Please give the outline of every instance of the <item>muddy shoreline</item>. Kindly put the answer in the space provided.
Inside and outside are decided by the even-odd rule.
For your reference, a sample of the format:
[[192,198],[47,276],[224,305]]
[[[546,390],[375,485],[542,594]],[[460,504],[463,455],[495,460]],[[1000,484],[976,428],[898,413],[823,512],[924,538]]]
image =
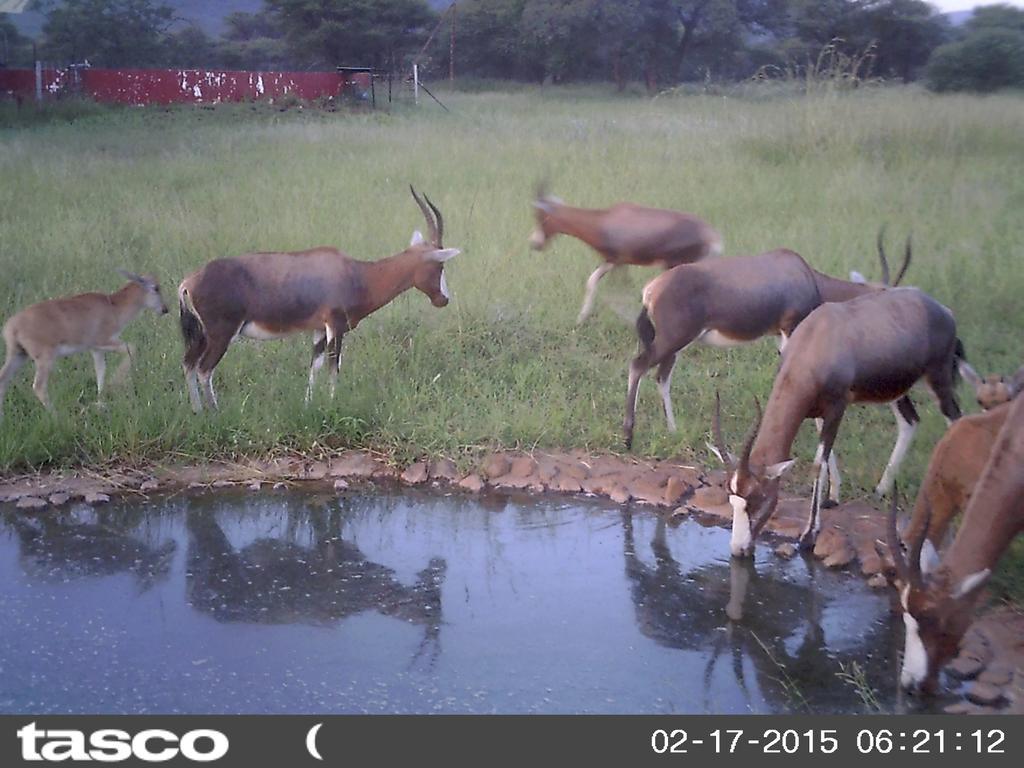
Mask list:
[[[349,488],[380,483],[437,487],[468,494],[505,493],[585,495],[650,509],[654,513],[676,521],[691,515],[722,525],[729,525],[732,514],[725,487],[726,473],[671,460],[647,460],[573,451],[561,452],[493,451],[467,473],[449,459],[419,460],[403,468],[367,451],[346,451],[320,460],[297,456],[262,461],[216,462],[88,471],[83,470],[23,475],[0,479],[0,502],[22,512],[45,512],[79,501],[98,506],[115,498],[216,488],[244,488],[253,493],[295,486],[322,486],[340,494]],[[977,618],[965,638],[960,656],[950,665],[950,673],[966,682],[963,700],[952,705],[950,711],[1024,713],[1024,615],[1004,606],[989,609]],[[884,513],[862,500],[853,500],[823,511],[822,530],[812,554],[826,566],[858,573],[875,589],[888,589],[876,543],[885,538],[886,519]],[[784,495],[768,528],[784,540],[775,549],[776,557],[793,557],[798,554],[793,542],[804,524],[808,499]]]

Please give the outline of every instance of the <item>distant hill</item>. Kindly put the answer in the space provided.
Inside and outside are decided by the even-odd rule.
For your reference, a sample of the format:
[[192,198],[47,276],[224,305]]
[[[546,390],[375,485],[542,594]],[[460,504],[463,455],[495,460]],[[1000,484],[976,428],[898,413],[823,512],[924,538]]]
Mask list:
[[[235,11],[257,13],[263,8],[263,0],[220,0],[213,2],[206,0],[164,0],[165,4],[175,9],[177,15],[185,24],[194,23],[210,36],[217,37],[224,31],[224,18]],[[34,39],[41,35],[44,16],[37,13],[26,12],[9,16],[20,33]],[[427,0],[428,5],[437,10],[441,10],[449,6],[453,0]]]

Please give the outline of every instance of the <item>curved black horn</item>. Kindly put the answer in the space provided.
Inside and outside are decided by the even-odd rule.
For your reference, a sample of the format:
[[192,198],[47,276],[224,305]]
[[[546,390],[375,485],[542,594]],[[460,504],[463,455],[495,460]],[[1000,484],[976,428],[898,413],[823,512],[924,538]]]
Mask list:
[[754,401],[756,412],[755,422],[745,441],[740,460],[739,466],[745,468],[749,468],[749,461],[754,441],[759,431],[763,415],[759,400],[755,396]]
[[912,251],[912,235],[908,235],[906,242],[905,249],[904,259],[893,285],[894,287],[899,285],[908,270],[911,261]]
[[884,238],[887,226],[885,223],[880,228],[877,238],[877,248],[879,259],[881,263],[882,273],[882,282],[886,285],[890,285],[890,271],[884,248]]
[[439,242],[439,237],[436,223],[433,218],[430,210],[425,203],[417,193],[410,183],[410,191],[425,218],[430,236],[430,241],[437,246]]
[[443,236],[444,232],[444,224],[442,215],[438,208],[434,205],[428,196],[424,193],[423,197],[434,214],[437,226],[437,240],[435,244],[438,248],[442,247]]
[[716,448],[723,462],[730,463],[734,459],[726,448],[721,429],[721,412],[720,393],[716,389],[715,398],[715,408],[712,419],[712,439],[714,447]]
[[888,517],[887,540],[891,556],[899,579],[908,585],[912,582],[911,574],[903,552],[897,529],[897,499],[898,491],[895,484],[890,503],[890,509]]

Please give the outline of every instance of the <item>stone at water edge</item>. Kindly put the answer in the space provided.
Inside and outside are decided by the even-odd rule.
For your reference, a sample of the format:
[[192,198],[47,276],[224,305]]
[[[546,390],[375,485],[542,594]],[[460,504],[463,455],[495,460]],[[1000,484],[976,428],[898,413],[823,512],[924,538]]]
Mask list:
[[624,488],[620,486],[613,486],[608,493],[608,497],[614,502],[618,504],[625,504],[629,502],[631,498],[630,493]]
[[110,502],[110,496],[104,493],[98,492],[87,492],[84,497],[84,501],[88,504],[93,505]]
[[824,565],[829,568],[844,568],[856,559],[856,554],[852,547],[847,543],[845,543],[835,550],[829,556],[824,559]]
[[148,479],[139,486],[139,490],[143,492],[149,492],[157,490],[159,487],[159,482],[154,479]]
[[1014,673],[1012,668],[995,663],[983,670],[977,679],[979,683],[984,683],[1000,687],[1003,687],[1011,683]]
[[677,505],[683,497],[690,489],[691,485],[676,476],[671,476],[667,483],[664,494],[664,500],[667,505]]
[[222,489],[231,487],[235,484],[231,481],[225,480],[217,480],[212,483],[212,487],[216,489]]
[[790,559],[797,555],[798,549],[792,542],[786,542],[776,547],[774,551],[777,556],[786,559]]
[[35,509],[47,507],[47,501],[41,498],[29,496],[22,496],[16,503],[16,508],[21,509]]
[[689,505],[703,509],[721,506],[728,503],[728,494],[723,487],[712,486],[704,486],[696,489],[693,495],[689,500]]
[[971,685],[966,694],[966,698],[973,703],[985,706],[994,706],[1004,701],[1005,697],[1003,689],[999,686],[981,682],[976,682]]
[[411,485],[418,485],[426,482],[428,478],[427,464],[423,461],[417,461],[406,468],[400,476],[401,482]]
[[48,497],[49,503],[55,506],[61,506],[67,503],[71,498],[70,494],[64,493],[54,493]]
[[481,475],[485,478],[491,480],[501,477],[509,473],[511,465],[507,457],[500,454],[491,454],[484,460],[480,470]]
[[272,490],[279,490],[284,489],[288,486],[283,482],[275,482],[272,487]]
[[479,493],[486,486],[479,475],[473,473],[468,475],[458,482],[459,487],[474,493]]
[[873,589],[883,589],[889,587],[888,581],[884,575],[880,573],[876,573],[869,578],[867,582],[868,586]]
[[430,479],[435,481],[440,480],[450,482],[456,482],[459,478],[460,474],[456,465],[451,459],[445,458],[441,458],[430,463],[428,470]]
[[960,655],[945,667],[945,671],[954,677],[967,680],[977,677],[985,667],[986,661],[978,655],[962,652]]
[[247,487],[250,491],[257,492],[261,490],[262,486],[262,482],[258,480],[254,480],[247,485]]
[[338,479],[334,481],[333,486],[334,490],[339,491],[345,490],[349,488],[349,484],[346,480],[342,479]]

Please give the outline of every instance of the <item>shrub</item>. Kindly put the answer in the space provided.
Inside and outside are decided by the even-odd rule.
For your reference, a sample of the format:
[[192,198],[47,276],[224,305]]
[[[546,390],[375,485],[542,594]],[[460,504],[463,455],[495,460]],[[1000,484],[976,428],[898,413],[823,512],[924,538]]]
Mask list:
[[1024,32],[1012,29],[985,28],[970,33],[964,40],[941,46],[934,51],[927,66],[926,79],[928,87],[935,91],[970,91],[989,92],[1004,88],[1024,88]]

